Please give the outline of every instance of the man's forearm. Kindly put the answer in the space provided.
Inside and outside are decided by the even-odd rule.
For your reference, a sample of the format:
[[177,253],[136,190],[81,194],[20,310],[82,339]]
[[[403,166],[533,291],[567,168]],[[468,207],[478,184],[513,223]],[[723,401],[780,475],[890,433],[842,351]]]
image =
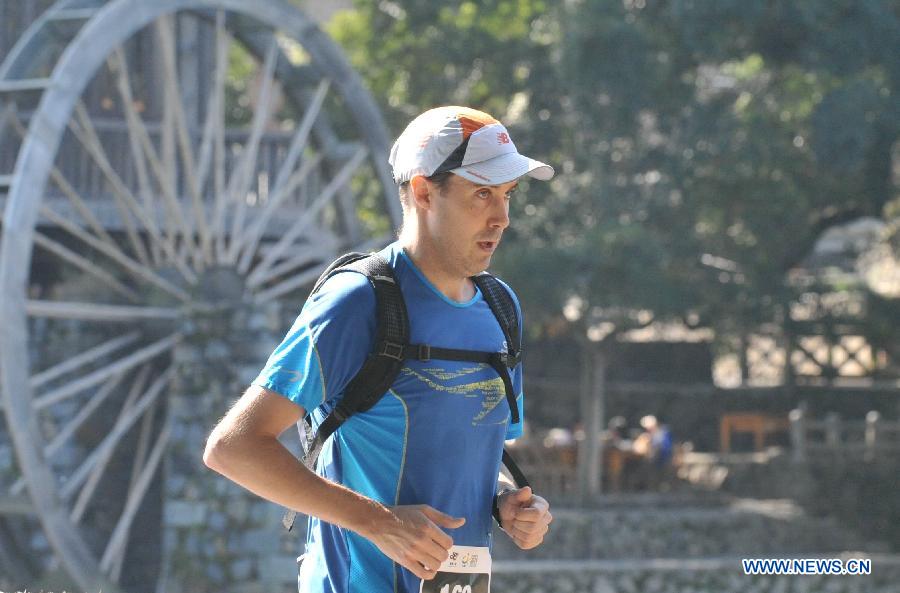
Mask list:
[[215,445],[203,458],[209,467],[263,498],[301,513],[314,516],[324,521],[356,532],[365,537],[370,538],[377,522],[390,518],[391,512],[383,505],[334,482],[325,479],[306,468],[296,457],[275,438],[246,436],[239,442]]

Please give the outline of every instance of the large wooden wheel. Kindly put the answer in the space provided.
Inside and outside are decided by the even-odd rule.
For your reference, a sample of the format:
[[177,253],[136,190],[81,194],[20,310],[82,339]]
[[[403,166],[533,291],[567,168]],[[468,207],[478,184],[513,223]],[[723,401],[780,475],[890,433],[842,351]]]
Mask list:
[[[0,121],[7,133],[21,136],[13,174],[0,179],[8,188],[0,247],[0,390],[21,476],[12,487],[13,496],[27,491],[54,552],[81,589],[110,591],[118,587],[133,522],[158,471],[170,434],[166,411],[179,363],[173,350],[196,330],[198,319],[226,315],[229,308],[267,303],[297,295],[338,251],[384,244],[400,215],[386,163],[388,136],[379,112],[336,46],[299,12],[280,0],[65,0],[57,3],[25,33],[0,69]],[[192,27],[209,32],[210,71],[183,72],[178,33]],[[225,114],[229,100],[228,65],[246,58],[245,80],[254,81],[255,97],[235,114]],[[156,51],[154,78],[133,69],[134,54]],[[202,100],[185,101],[184,77],[201,77]],[[86,97],[104,83],[112,92],[100,102],[110,113],[97,113]],[[32,114],[15,107],[21,97],[41,97]],[[144,110],[154,92],[161,107],[156,117]],[[46,279],[58,274],[70,280],[60,286]],[[189,104],[200,105],[192,124]]]

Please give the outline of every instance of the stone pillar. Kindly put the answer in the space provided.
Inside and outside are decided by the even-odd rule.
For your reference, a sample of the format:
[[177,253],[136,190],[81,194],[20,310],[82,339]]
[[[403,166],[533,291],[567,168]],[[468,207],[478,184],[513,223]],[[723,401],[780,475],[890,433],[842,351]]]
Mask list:
[[[296,559],[305,540],[302,516],[292,532],[286,533],[280,522],[282,509],[246,490],[207,468],[201,459],[207,437],[213,427],[256,376],[269,354],[281,339],[284,331],[276,309],[262,310],[246,307],[230,313],[230,320],[223,315],[197,320],[193,336],[180,346],[177,355],[180,365],[179,382],[169,403],[172,438],[164,468],[165,490],[163,521],[164,561],[156,591],[170,593],[229,592],[283,590],[296,587]],[[289,430],[285,435],[292,437],[295,453],[299,452],[299,439]]]

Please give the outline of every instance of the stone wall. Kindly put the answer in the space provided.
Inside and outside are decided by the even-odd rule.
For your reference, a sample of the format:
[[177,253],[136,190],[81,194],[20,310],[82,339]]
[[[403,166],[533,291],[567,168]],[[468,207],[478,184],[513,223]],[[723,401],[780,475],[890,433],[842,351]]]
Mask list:
[[563,559],[699,558],[725,556],[770,556],[808,552],[825,552],[864,549],[871,551],[886,551],[885,546],[863,541],[859,536],[836,524],[834,520],[809,517],[797,506],[787,501],[734,500],[715,507],[692,507],[661,509],[644,506],[637,496],[633,506],[590,511],[556,509],[551,529],[543,545],[532,551],[519,551],[503,533],[495,537],[494,558],[520,560],[544,558]]
[[900,565],[895,557],[880,562],[877,557],[872,560],[872,574],[849,576],[750,576],[743,574],[739,558],[695,564],[687,563],[651,562],[629,565],[592,565],[572,566],[565,570],[545,570],[552,567],[528,566],[518,563],[497,566],[492,577],[492,589],[509,593],[900,593]]

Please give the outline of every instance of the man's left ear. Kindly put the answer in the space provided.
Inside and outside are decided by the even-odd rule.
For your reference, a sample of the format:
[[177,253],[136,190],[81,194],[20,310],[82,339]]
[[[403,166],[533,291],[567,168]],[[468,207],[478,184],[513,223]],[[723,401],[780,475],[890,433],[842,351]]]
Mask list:
[[417,208],[426,210],[430,208],[431,202],[430,184],[424,176],[420,175],[416,175],[410,179],[410,188],[413,200]]

